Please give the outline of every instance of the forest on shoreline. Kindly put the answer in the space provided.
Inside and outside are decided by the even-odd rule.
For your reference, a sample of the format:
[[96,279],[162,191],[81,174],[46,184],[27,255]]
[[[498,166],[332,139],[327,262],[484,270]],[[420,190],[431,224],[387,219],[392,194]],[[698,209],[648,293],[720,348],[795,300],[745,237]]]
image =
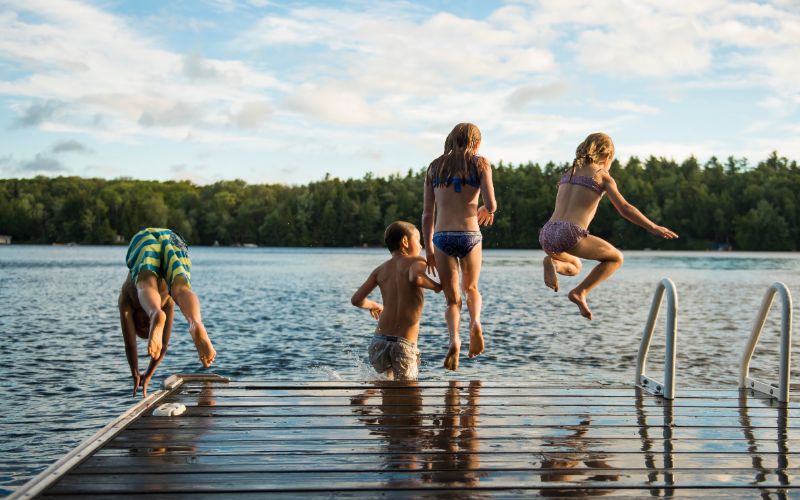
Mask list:
[[[122,178],[111,180],[75,177],[37,177],[29,179],[0,179],[0,234],[12,236],[14,242],[104,244],[123,243],[142,227],[170,227],[180,232],[190,244],[257,244],[261,246],[342,247],[381,245],[384,226],[395,220],[407,220],[419,226],[422,208],[424,169],[410,170],[404,175],[378,177],[368,174],[359,180],[330,177],[300,186],[276,184],[248,184],[238,179],[202,186],[186,181],[147,181]],[[775,153],[754,166],[732,156],[721,162],[716,157],[701,165],[693,156],[682,162],[654,157],[643,160],[633,157],[623,164],[615,160],[611,171],[625,197],[653,220],[676,231],[682,238],[671,241],[658,239],[618,216],[606,197],[601,203],[590,231],[624,249],[678,249],[800,250],[800,166]],[[557,179],[570,165],[553,163],[508,165],[501,163],[494,166],[494,182],[499,207],[494,226],[483,229],[485,248],[538,248],[538,230],[553,210]]]

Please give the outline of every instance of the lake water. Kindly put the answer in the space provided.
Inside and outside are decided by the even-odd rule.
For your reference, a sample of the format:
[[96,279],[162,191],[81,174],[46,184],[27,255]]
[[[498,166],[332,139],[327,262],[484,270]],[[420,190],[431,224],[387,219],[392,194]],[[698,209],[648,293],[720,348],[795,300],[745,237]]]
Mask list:
[[[655,285],[661,277],[672,277],[679,291],[678,388],[735,387],[740,356],[767,285],[783,280],[797,297],[800,290],[800,254],[627,252],[623,269],[589,296],[596,320],[585,321],[562,292],[556,295],[542,285],[540,251],[486,251],[480,285],[484,298],[483,320],[487,344],[486,353],[473,361],[462,357],[460,372],[447,374],[440,366],[447,348],[443,296],[428,293],[420,338],[422,379],[524,380],[544,384],[608,383],[629,384],[633,381],[635,357]],[[0,495],[9,493],[133,404],[116,303],[119,288],[126,275],[123,247],[0,246],[0,333],[4,345],[0,373],[0,397],[5,403],[0,422]],[[201,300],[205,322],[219,355],[211,370],[235,379],[364,380],[374,376],[366,360],[366,349],[375,324],[367,312],[351,307],[349,297],[371,270],[389,256],[384,249],[284,249],[192,248],[193,286]],[[200,365],[182,317],[177,313],[170,349],[151,386],[154,391],[169,373],[200,371]],[[777,379],[779,307],[774,307],[752,365],[753,374],[769,380]],[[663,314],[654,337],[648,374],[659,377],[663,353]],[[591,269],[588,264],[579,278],[562,278],[562,290],[567,290]],[[140,354],[147,351],[140,341]]]

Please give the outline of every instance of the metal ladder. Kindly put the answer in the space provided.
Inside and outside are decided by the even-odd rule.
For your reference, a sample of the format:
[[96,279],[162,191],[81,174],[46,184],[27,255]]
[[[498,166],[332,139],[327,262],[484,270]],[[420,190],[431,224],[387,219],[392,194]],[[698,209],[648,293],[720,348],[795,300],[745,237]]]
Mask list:
[[[641,341],[637,356],[635,385],[651,393],[670,400],[675,398],[675,371],[677,328],[677,313],[678,303],[676,287],[673,281],[668,278],[663,278],[657,285]],[[664,364],[664,382],[659,382],[646,376],[646,367],[647,357],[653,333],[665,292],[667,291],[666,345]]]
[[[739,378],[739,387],[748,389],[771,396],[781,402],[789,402],[791,363],[792,318],[792,302],[791,295],[786,285],[780,282],[776,282],[769,286],[762,301],[761,306],[741,359]],[[664,278],[657,285],[641,341],[637,356],[635,385],[652,394],[671,400],[675,398],[675,374],[677,331],[677,314],[678,302],[675,284],[668,278]],[[782,307],[781,324],[779,381],[777,385],[762,382],[749,377],[750,362],[776,295],[780,295]],[[663,383],[646,376],[646,362],[653,333],[665,293],[667,294],[666,336]]]
[[[791,295],[786,285],[780,282],[776,282],[769,286],[762,301],[760,309],[741,359],[739,378],[739,387],[749,389],[772,396],[782,402],[789,401],[790,385],[790,369],[792,326],[792,302]],[[776,294],[780,295],[782,304],[780,348],[780,364],[778,385],[770,384],[749,378],[749,369],[751,360]]]

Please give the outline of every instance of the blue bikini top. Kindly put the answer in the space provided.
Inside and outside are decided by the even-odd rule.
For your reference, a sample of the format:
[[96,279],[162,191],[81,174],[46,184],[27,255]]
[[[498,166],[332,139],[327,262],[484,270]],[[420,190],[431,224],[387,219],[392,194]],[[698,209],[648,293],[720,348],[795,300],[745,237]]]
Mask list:
[[441,186],[445,187],[449,184],[452,184],[455,192],[461,192],[463,185],[471,186],[477,189],[480,188],[481,176],[477,166],[480,156],[474,155],[468,165],[468,177],[454,177],[450,178],[440,177],[431,178],[431,184],[434,189]]

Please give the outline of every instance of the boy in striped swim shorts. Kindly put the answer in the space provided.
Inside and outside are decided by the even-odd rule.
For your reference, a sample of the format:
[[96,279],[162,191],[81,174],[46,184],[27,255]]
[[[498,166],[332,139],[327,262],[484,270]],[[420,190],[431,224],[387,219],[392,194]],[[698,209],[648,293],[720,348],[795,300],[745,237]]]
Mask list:
[[[179,234],[169,229],[147,228],[138,232],[131,238],[126,257],[126,264],[130,271],[123,285],[119,298],[120,319],[127,357],[133,379],[135,395],[140,386],[143,391],[143,396],[147,396],[147,387],[156,368],[164,358],[170,337],[176,302],[189,324],[189,332],[196,346],[200,360],[204,367],[210,366],[216,354],[202,321],[199,300],[191,289],[190,278],[191,263],[186,243]],[[136,336],[148,339],[148,353],[151,358],[147,371],[142,375],[138,368]]]

